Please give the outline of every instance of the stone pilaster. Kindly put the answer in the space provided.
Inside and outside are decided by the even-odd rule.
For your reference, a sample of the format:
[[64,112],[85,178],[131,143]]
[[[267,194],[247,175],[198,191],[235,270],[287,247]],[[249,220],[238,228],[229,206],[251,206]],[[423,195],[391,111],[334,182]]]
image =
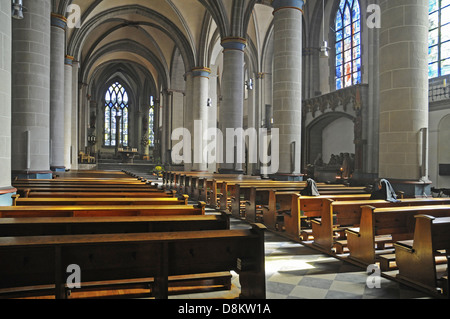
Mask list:
[[50,139],[51,155],[50,166],[52,171],[65,171],[65,116],[65,85],[64,87],[65,72],[64,68],[65,62],[65,40],[66,18],[62,16],[52,13],[51,16],[51,48],[50,79]]
[[72,93],[73,61],[74,57],[66,55],[65,57],[64,76],[65,74],[64,83],[64,140],[64,165],[66,169],[71,169],[71,161],[72,131],[72,117],[70,116],[72,113]]
[[207,171],[207,158],[204,157],[204,151],[206,144],[204,137],[208,127],[208,111],[207,107],[209,79],[211,72],[210,68],[200,68],[202,67],[192,69],[193,93],[193,103],[192,114],[194,125],[194,131],[191,132],[192,138],[192,146],[194,150],[193,159],[193,170],[198,171]]
[[171,156],[172,142],[171,138],[172,130],[172,93],[167,90],[164,90],[161,95],[163,110],[162,108],[163,116],[163,122],[162,145],[162,159],[163,163],[167,164],[171,164]]
[[184,161],[184,171],[191,171],[193,167],[192,163],[193,155],[192,148],[193,150],[192,141],[192,134],[194,127],[193,118],[191,114],[193,106],[193,83],[192,72],[190,72],[185,75],[186,86],[185,84],[185,89],[186,95],[185,93],[184,114],[184,129],[188,130],[191,134],[191,140],[188,140],[188,136],[183,136],[183,155],[188,155],[185,153],[190,152],[189,156],[188,156],[191,160],[188,162]]
[[226,142],[227,138],[227,128],[231,131],[243,128],[244,83],[244,52],[246,45],[246,39],[238,37],[228,37],[221,40],[221,44],[223,48],[223,65],[222,88],[222,97],[221,106],[219,112],[219,125],[224,137],[223,158],[223,162],[220,166],[219,172],[224,173],[243,173],[241,160],[237,158],[236,147],[233,156],[226,151],[231,149],[230,144]]
[[51,0],[24,0],[23,4],[27,9],[22,20],[14,20],[12,24],[13,35],[12,46],[12,78],[13,82],[12,95],[12,168],[13,175],[26,178],[52,178],[49,161],[50,95],[50,28]]
[[11,2],[8,0],[0,0],[0,44],[2,57],[0,59],[0,77],[2,84],[0,87],[0,206],[8,206],[12,204],[11,195],[15,193],[16,189],[11,186],[11,59],[12,41],[11,18]]
[[[426,169],[427,161],[423,162],[422,150],[423,146],[421,130],[428,128],[428,32],[429,25],[428,18],[428,0],[410,1],[392,0],[380,2],[381,7],[382,25],[380,32],[380,47],[379,51],[380,69],[380,124],[379,177],[396,180],[396,184],[401,181],[408,182],[404,185],[420,183],[428,178],[422,174]],[[398,188],[402,187],[400,182]]]
[[71,140],[72,150],[71,154],[72,158],[71,163],[71,170],[77,170],[78,168],[78,109],[78,101],[79,93],[78,80],[79,62],[74,60],[72,62],[72,89],[71,87],[72,92],[71,97],[72,97],[71,110],[71,126]]
[[305,1],[297,0],[274,0],[272,4],[274,8],[274,63],[273,86],[273,128],[279,129],[279,168],[278,172],[274,177],[278,179],[301,179],[301,134],[302,112],[302,19],[303,13],[302,8]]

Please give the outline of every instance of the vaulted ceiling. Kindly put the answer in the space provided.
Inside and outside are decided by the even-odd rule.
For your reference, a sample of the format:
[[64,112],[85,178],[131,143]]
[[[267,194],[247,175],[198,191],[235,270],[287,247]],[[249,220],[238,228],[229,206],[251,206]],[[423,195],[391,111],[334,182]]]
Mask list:
[[184,73],[195,67],[208,67],[214,63],[221,51],[220,42],[222,38],[229,36],[248,38],[248,47],[254,56],[260,59],[263,48],[266,44],[268,32],[271,28],[273,8],[270,6],[271,0],[53,0],[53,11],[67,17],[69,23],[73,24],[79,10],[81,21],[79,27],[68,27],[67,32],[67,54],[71,55],[81,64],[80,80],[88,84],[96,80],[104,81],[122,71],[139,83],[141,77],[150,78],[154,89],[170,88],[175,64]]

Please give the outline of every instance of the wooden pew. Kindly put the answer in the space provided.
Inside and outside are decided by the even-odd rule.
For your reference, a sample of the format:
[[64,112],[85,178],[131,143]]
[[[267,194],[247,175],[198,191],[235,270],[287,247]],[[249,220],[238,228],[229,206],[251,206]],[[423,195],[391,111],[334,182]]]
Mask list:
[[275,191],[271,190],[269,193],[269,205],[262,205],[263,222],[268,229],[279,232],[284,236],[296,241],[308,241],[312,233],[310,223],[311,219],[321,216],[322,212],[324,199],[331,199],[337,201],[348,201],[356,199],[366,199],[370,198],[370,194],[360,194],[348,195],[350,194],[336,195],[303,196],[296,192]]
[[[448,260],[450,256],[450,217],[444,217],[438,218],[426,215],[416,215],[414,235],[414,239],[409,241],[399,241],[394,244],[396,260],[399,272],[396,276],[400,281],[422,288],[430,292],[434,293],[438,292],[450,299],[448,276]],[[440,249],[446,252],[442,257],[446,259],[446,263],[440,267],[436,261],[440,254]]]
[[123,280],[133,280],[145,278],[154,278],[151,287],[151,293],[157,299],[168,299],[169,277],[194,274],[201,274],[234,270],[238,273],[241,286],[240,298],[265,299],[264,230],[263,225],[254,225],[252,229],[148,233],[44,236],[0,237],[0,274],[0,289],[8,289],[35,286],[46,286],[52,288],[55,299],[67,298],[67,265],[77,265],[81,271],[82,287],[85,282]]
[[152,193],[157,195],[157,196],[164,193],[160,190],[149,188],[139,188],[129,187],[125,188],[121,187],[110,187],[106,188],[98,187],[68,188],[53,187],[33,188],[20,188],[19,186],[17,193],[24,197],[32,197],[31,193],[43,193],[41,192],[50,193],[60,193],[64,192],[68,193],[72,192],[85,193],[95,193],[99,192],[106,193],[110,193],[109,196],[114,196],[113,193],[139,193],[148,194],[150,197]]
[[69,197],[78,198],[138,198],[163,198],[161,197],[175,198],[176,194],[176,191],[145,192],[103,192],[95,191],[91,192],[65,191],[59,191],[37,192],[31,191],[29,188],[24,194],[24,198],[56,198],[61,197],[65,198]]
[[247,192],[253,187],[272,189],[297,190],[301,190],[306,186],[306,182],[293,182],[273,181],[269,180],[251,181],[244,181],[229,180],[221,182],[221,191],[219,195],[219,210],[227,210],[230,203],[231,207],[231,211],[234,217],[240,218],[240,212],[239,208],[241,203],[241,197],[243,202],[245,202],[245,197],[244,192]]
[[[335,245],[336,253],[343,254],[343,249],[346,245],[345,234],[345,230],[350,227],[358,227],[361,219],[361,207],[369,205],[376,208],[389,207],[415,206],[436,205],[450,205],[450,198],[406,198],[394,203],[382,200],[364,200],[342,201],[336,201],[332,199],[323,199],[321,214],[312,220],[312,234],[314,238],[314,245],[328,253],[331,252]],[[376,243],[381,246],[383,241]],[[335,234],[338,234],[337,238]]]
[[[256,206],[256,203],[252,203],[252,188],[256,187],[258,192],[270,191],[271,190],[297,192],[301,192],[306,186],[306,182],[289,182],[267,181],[264,183],[254,183],[250,182],[240,183],[229,183],[223,187],[229,187],[228,193],[231,193],[230,198],[231,214],[236,217],[245,217],[247,201],[250,201],[249,206],[249,210]],[[317,187],[321,195],[353,194],[367,194],[365,188],[361,187],[349,187],[342,185],[334,185],[321,183],[317,183]],[[222,210],[225,200],[222,199],[221,204],[221,208]],[[250,211],[251,217],[252,219],[255,213]],[[225,188],[222,192],[226,192]]]
[[152,183],[151,181],[144,180],[140,181],[136,180],[134,181],[112,180],[88,180],[90,181],[82,180],[55,180],[31,180],[15,181],[12,183],[14,187],[23,188],[46,188],[50,187],[69,188],[96,187],[102,187],[106,188],[111,187],[134,187],[151,188],[156,189],[157,185]]
[[[266,220],[270,220],[269,224],[275,221],[274,217],[277,216],[277,210],[276,208],[278,201],[284,201],[283,196],[289,197],[293,195],[299,195],[300,191],[296,190],[292,191],[284,189],[278,189],[275,187],[249,187],[251,188],[244,193],[245,209],[245,217],[246,221],[253,223],[257,221],[259,222],[257,218],[257,210],[259,215],[263,215],[262,211],[264,210],[266,216]],[[370,193],[359,194],[359,190],[356,194],[348,194],[345,186],[318,185],[321,191],[324,190],[333,190],[331,195],[321,195],[321,198],[332,198],[335,196],[339,196],[340,198],[355,199],[370,199]],[[307,205],[313,205],[315,201],[311,201]],[[301,211],[305,211],[306,207],[304,205]],[[289,211],[289,209],[283,208],[282,211]],[[323,206],[318,201],[316,205]],[[286,200],[290,203],[290,198]],[[268,225],[266,224],[267,227],[273,229]],[[310,207],[307,211],[311,211]],[[308,203],[305,200],[304,203]],[[313,217],[312,215],[307,217]]]
[[87,206],[86,205],[80,206],[10,206],[0,207],[0,218],[44,217],[82,217],[95,216],[100,217],[123,216],[147,216],[170,215],[205,215],[205,203],[199,202],[197,206],[189,205],[158,205],[160,206],[151,205],[135,206],[117,205],[103,206],[99,205]]
[[76,206],[85,205],[142,205],[188,205],[188,195],[182,195],[177,198],[173,197],[153,197],[147,198],[143,197],[137,198],[124,197],[120,198],[111,197],[97,198],[86,198],[68,197],[40,198],[36,197],[24,198],[13,196],[13,206],[61,206],[78,205]]
[[[217,230],[230,229],[230,219],[228,214],[223,213],[219,215],[158,216],[104,217],[63,217],[13,218],[0,218],[0,237],[31,236],[79,235],[88,234],[105,234],[161,232]],[[229,290],[231,286],[231,275],[228,271],[198,276],[193,275],[173,277],[169,278],[171,287],[175,288],[178,294],[184,292],[188,293],[205,291]],[[114,282],[109,284],[104,282],[100,285],[91,284],[82,289],[85,296],[89,291],[106,290],[110,291],[119,284]],[[123,282],[119,285],[121,289],[130,289],[136,290],[148,285],[148,281]],[[25,297],[24,291],[20,290],[8,295]],[[80,288],[76,291],[81,293]],[[0,298],[3,296],[0,291]]]
[[100,217],[43,217],[21,218],[0,218],[0,237],[40,236],[99,234],[130,233],[163,232],[188,231],[217,230],[230,228],[230,219],[229,214],[221,213],[222,214],[200,215],[192,215],[126,216]]
[[378,255],[386,252],[376,250],[376,236],[384,236],[385,241],[388,240],[393,243],[403,240],[413,240],[415,220],[414,216],[426,214],[435,217],[446,217],[450,216],[450,205],[430,205],[428,206],[411,206],[380,208],[376,208],[372,206],[362,206],[360,228],[349,228],[345,230],[347,238],[348,248],[350,252],[349,259],[364,266],[370,265],[378,261],[379,257]]

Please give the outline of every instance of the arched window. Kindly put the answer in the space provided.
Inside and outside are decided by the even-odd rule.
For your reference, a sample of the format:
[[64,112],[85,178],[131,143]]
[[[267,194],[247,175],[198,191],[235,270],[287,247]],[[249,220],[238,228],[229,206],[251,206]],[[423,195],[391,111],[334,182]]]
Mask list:
[[446,0],[430,0],[429,3],[429,78],[432,78],[450,74],[450,1]]
[[155,117],[154,102],[153,97],[154,96],[150,96],[149,118],[148,124],[149,124],[148,130],[149,134],[149,146],[154,148],[155,144],[154,123]]
[[336,89],[340,89],[361,83],[361,41],[360,6],[358,0],[341,0],[337,11],[335,20],[336,54]]
[[[128,100],[128,95],[124,87],[120,83],[116,82],[108,88],[108,89],[105,95],[104,121],[104,146],[116,146],[117,134],[119,134],[119,146],[128,146],[128,125],[129,119]],[[119,121],[117,126],[117,121]]]

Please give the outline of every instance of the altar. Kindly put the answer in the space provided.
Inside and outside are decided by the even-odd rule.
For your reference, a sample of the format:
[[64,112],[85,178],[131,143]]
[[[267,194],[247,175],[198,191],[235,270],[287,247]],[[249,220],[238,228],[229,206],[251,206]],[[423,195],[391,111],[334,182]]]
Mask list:
[[118,151],[118,153],[122,161],[122,163],[133,163],[134,158],[137,154],[138,153],[136,148],[119,148]]

